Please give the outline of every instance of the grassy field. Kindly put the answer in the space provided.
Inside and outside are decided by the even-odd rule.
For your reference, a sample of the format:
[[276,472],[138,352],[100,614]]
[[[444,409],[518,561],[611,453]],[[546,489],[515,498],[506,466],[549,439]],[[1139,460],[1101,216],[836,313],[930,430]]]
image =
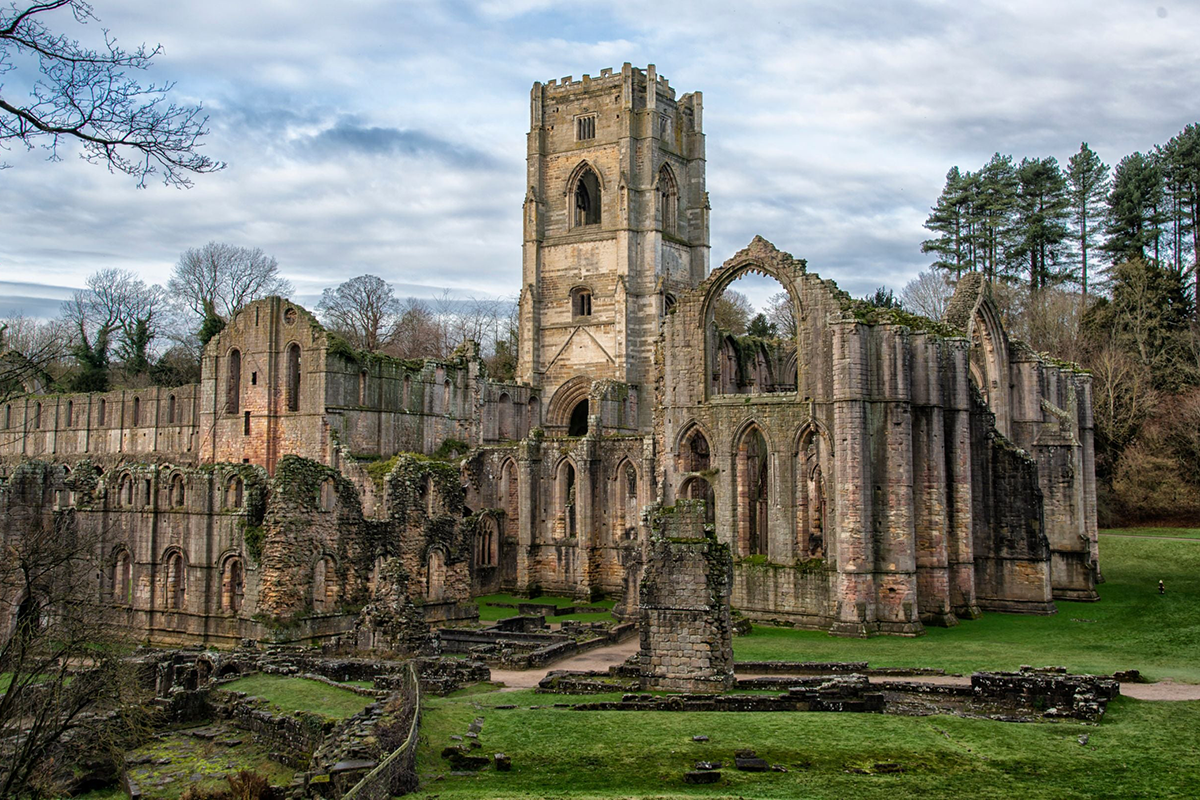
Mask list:
[[[929,628],[927,635],[917,638],[879,637],[863,640],[837,638],[824,633],[755,625],[754,633],[733,640],[737,660],[866,660],[874,666],[911,666],[940,667],[965,674],[981,668],[1010,669],[1023,664],[1068,666],[1071,670],[1098,673],[1135,668],[1154,680],[1167,678],[1200,683],[1200,543],[1102,535],[1100,545],[1101,563],[1106,582],[1098,587],[1101,600],[1095,603],[1058,602],[1059,614],[1045,617],[992,613],[949,629]],[[1167,593],[1160,596],[1156,589],[1159,578],[1165,582]]]
[[[521,691],[432,699],[426,704],[418,763],[423,782],[416,796],[430,798],[607,798],[630,797],[894,798],[911,796],[1000,798],[1193,797],[1200,782],[1200,703],[1151,703],[1119,698],[1100,726],[1069,722],[1018,724],[940,716],[918,718],[860,714],[784,713],[582,712],[526,707],[566,699]],[[512,772],[483,771],[474,776],[451,776],[440,752],[452,734],[463,734],[474,717],[484,717],[480,754],[507,753],[512,759]],[[721,783],[707,787],[683,785],[682,773],[700,759],[730,762],[736,750],[751,747],[771,763],[787,766],[787,773],[743,773],[725,768]],[[850,770],[876,771],[876,764],[899,763],[902,774],[853,774]],[[527,706],[512,710],[494,710],[500,702]],[[708,743],[693,743],[692,735],[710,736]]]
[[1108,529],[1101,529],[1100,534],[1114,534],[1124,536],[1166,537],[1173,538],[1200,539],[1200,529],[1194,528],[1173,528],[1140,527],[1136,528]]
[[265,699],[285,712],[292,712],[302,710],[321,715],[331,719],[343,719],[361,711],[371,700],[350,691],[308,679],[266,674],[255,674],[226,684],[221,688],[242,692]]
[[[584,603],[571,598],[554,596],[540,596],[534,599],[520,598],[505,594],[495,594],[475,598],[480,610],[480,620],[485,622],[498,620],[518,615],[516,604],[523,602],[550,604],[560,607],[582,605],[594,607],[601,606],[611,609],[615,603],[610,600]],[[587,613],[581,614],[553,615],[546,620],[550,622],[561,622],[565,620],[590,621],[603,621],[613,619],[610,613]],[[488,603],[503,603],[512,604],[512,608],[492,606]]]

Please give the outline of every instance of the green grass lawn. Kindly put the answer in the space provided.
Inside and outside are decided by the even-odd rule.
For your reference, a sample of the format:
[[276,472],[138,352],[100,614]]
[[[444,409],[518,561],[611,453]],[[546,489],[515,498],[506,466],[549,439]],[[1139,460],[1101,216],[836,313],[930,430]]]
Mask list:
[[[559,607],[574,606],[604,607],[610,609],[614,606],[614,601],[606,600],[586,603],[565,597],[553,596],[540,596],[534,599],[517,597],[505,594],[494,594],[474,598],[480,609],[480,620],[486,622],[499,620],[518,615],[517,603],[528,603],[551,604]],[[583,614],[554,615],[548,618],[547,622],[560,622],[566,620],[589,621],[603,621],[612,619],[611,613],[589,613]],[[512,608],[492,606],[488,603],[511,603]]]
[[[752,634],[734,639],[734,650],[737,660],[768,660],[867,661],[874,666],[909,666],[940,667],[965,674],[981,668],[1010,669],[1022,664],[1063,665],[1074,671],[1104,673],[1136,667],[1150,678],[1200,682],[1200,543],[1110,536],[1102,536],[1099,555],[1106,582],[1098,587],[1101,598],[1097,603],[1057,602],[1059,614],[1046,617],[992,613],[949,629],[929,628],[925,636],[914,638],[881,636],[863,640],[833,637],[825,633],[756,625]],[[1168,593],[1157,594],[1157,580],[1164,580]]]
[[372,701],[351,691],[308,679],[268,674],[255,674],[224,685],[220,688],[242,692],[265,699],[285,712],[306,711],[324,716],[331,719],[343,719],[359,712]]
[[1130,536],[1166,537],[1177,538],[1200,539],[1200,529],[1194,528],[1171,528],[1149,527],[1139,527],[1137,528],[1107,529],[1101,529],[1099,534],[1113,534]]
[[[1200,703],[1151,703],[1119,698],[1099,726],[1070,722],[1019,724],[941,716],[914,718],[870,714],[784,713],[586,712],[549,709],[494,710],[496,703],[543,704],[580,698],[507,692],[430,699],[425,706],[418,766],[423,782],[416,796],[429,798],[602,797],[799,797],[830,798],[967,797],[990,798],[1193,797],[1200,782]],[[479,754],[506,753],[513,759],[512,772],[483,771],[474,776],[452,776],[440,753],[452,734],[463,734],[476,715],[484,718]],[[718,760],[729,764],[736,750],[750,747],[768,761],[788,767],[788,773],[741,773],[727,768],[719,785],[701,787],[682,784],[682,775],[697,760]],[[899,763],[903,774],[851,774],[852,769],[872,770],[879,763]],[[702,734],[711,737],[708,743],[693,743],[691,737]]]

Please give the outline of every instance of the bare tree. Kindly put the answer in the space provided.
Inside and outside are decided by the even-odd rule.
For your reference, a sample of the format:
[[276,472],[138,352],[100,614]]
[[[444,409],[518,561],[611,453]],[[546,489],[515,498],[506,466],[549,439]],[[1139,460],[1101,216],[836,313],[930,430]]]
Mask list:
[[157,327],[166,302],[166,293],[161,287],[146,284],[132,272],[111,268],[96,272],[88,278],[85,289],[76,292],[63,306],[63,318],[70,330],[72,352],[82,369],[75,380],[77,391],[99,391],[107,388],[107,373],[114,347],[130,372],[140,374],[148,370],[151,347],[158,332]]
[[352,346],[374,352],[390,344],[396,335],[401,307],[390,285],[381,278],[371,275],[364,275],[350,279],[333,289],[325,289],[318,308],[327,324],[350,341]]
[[254,300],[271,295],[288,296],[293,290],[291,284],[280,276],[277,261],[258,248],[245,248],[222,243],[211,242],[203,246],[185,251],[175,266],[167,287],[172,296],[199,319],[217,317],[226,321],[241,308]]
[[90,4],[81,0],[42,0],[35,2],[14,3],[0,11],[0,76],[36,62],[40,76],[24,76],[21,82],[33,87],[23,102],[8,93],[0,93],[0,146],[16,141],[31,149],[40,143],[50,152],[50,160],[59,160],[58,148],[64,139],[80,143],[83,159],[135,177],[142,187],[151,175],[161,172],[165,184],[183,187],[191,185],[190,175],[214,172],[225,165],[199,153],[200,139],[208,133],[201,107],[180,106],[167,100],[174,84],[144,85],[126,76],[126,71],[145,71],[162,51],[161,46],[124,51],[106,29],[103,49],[91,49],[65,34],[52,32],[42,21],[56,11],[69,12],[77,24],[98,21]]
[[791,297],[787,292],[783,291],[773,295],[768,299],[765,314],[767,320],[774,325],[779,336],[785,338],[794,338],[798,329]]
[[[62,796],[72,764],[117,748],[118,740],[141,726],[136,680],[122,657],[128,643],[119,635],[111,617],[114,609],[101,594],[97,578],[103,571],[99,534],[80,531],[74,512],[55,512],[47,499],[55,493],[45,491],[52,467],[42,462],[28,462],[11,476],[5,514],[11,518],[4,527],[0,568],[0,670],[7,682],[0,693],[0,797],[31,795]],[[69,487],[84,493],[91,487],[70,482]],[[75,473],[89,473],[81,467]]]
[[441,350],[442,337],[437,319],[428,305],[416,298],[408,298],[402,303],[394,337],[385,350],[387,354],[399,358],[440,357],[444,355]]
[[17,397],[45,390],[52,370],[58,370],[61,359],[65,356],[67,338],[64,334],[62,325],[56,321],[43,322],[20,316],[0,321],[0,403]]
[[954,290],[947,279],[947,275],[943,270],[931,269],[921,273],[901,290],[899,299],[903,307],[914,313],[936,320],[941,320],[947,309]]
[[714,320],[718,327],[735,335],[741,335],[745,333],[754,309],[748,298],[741,293],[727,288],[715,303]]

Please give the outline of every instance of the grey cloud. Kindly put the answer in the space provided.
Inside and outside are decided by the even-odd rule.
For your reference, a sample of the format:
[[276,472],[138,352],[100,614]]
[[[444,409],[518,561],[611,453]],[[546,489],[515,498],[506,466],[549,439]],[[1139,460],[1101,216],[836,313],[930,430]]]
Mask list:
[[454,165],[472,168],[494,168],[497,162],[488,154],[471,147],[432,135],[424,131],[360,125],[343,119],[331,127],[298,141],[297,148],[330,156],[344,155],[348,152],[374,156],[402,155],[416,157],[433,157]]

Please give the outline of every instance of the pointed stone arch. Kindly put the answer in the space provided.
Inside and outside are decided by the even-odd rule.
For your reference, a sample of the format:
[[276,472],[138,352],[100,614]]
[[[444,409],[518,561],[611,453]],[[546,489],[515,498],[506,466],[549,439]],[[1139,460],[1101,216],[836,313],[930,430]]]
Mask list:
[[549,431],[560,435],[568,433],[572,417],[580,404],[588,401],[592,386],[592,381],[588,376],[578,375],[561,384],[551,398],[547,411],[546,426]]
[[796,542],[797,559],[826,558],[826,554],[836,552],[834,504],[836,496],[834,489],[835,471],[832,439],[820,421],[810,419],[800,426],[794,439],[792,457]]
[[772,486],[773,482],[771,456],[773,450],[765,428],[754,418],[745,421],[739,426],[732,440],[734,475],[734,517],[737,553],[741,556],[770,556],[770,539],[771,507],[776,499],[773,495]]
[[565,193],[567,215],[572,229],[582,227],[601,224],[603,220],[602,212],[605,183],[600,171],[585,159],[574,168],[566,184]]

